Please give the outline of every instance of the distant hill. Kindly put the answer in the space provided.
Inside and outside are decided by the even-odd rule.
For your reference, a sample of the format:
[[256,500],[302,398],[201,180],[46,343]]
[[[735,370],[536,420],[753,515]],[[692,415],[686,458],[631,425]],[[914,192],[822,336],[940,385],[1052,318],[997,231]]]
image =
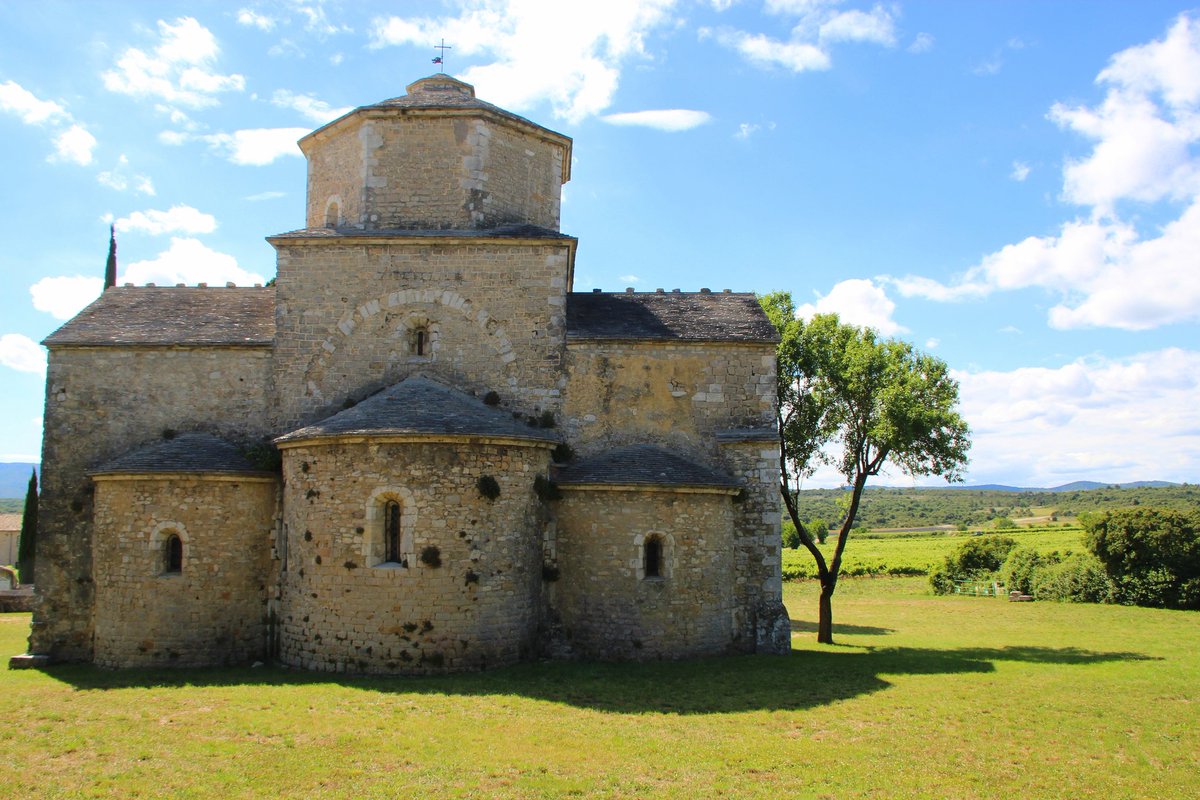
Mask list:
[[27,492],[29,478],[32,469],[39,465],[28,463],[12,462],[10,463],[0,463],[0,498],[24,498]]
[[[996,518],[1059,520],[1076,517],[1082,513],[1137,505],[1160,506],[1181,509],[1200,509],[1200,487],[1193,484],[1175,484],[1157,481],[1122,485],[1078,482],[1049,489],[1027,489],[997,485],[957,487],[923,487],[919,488],[867,487],[855,521],[864,528],[912,528],[943,525],[963,525],[984,529]],[[801,520],[820,519],[831,524],[842,517],[837,500],[846,493],[840,489],[801,490],[797,499]]]
[[1176,486],[1181,484],[1163,481],[1139,481],[1117,484],[1113,484],[1091,481],[1076,481],[1054,487],[1044,488],[1017,487],[998,484],[990,484],[963,486],[950,485],[944,488],[953,489],[960,489],[1011,492],[1057,492],[1086,491],[1111,488],[1112,487],[1123,489],[1134,488],[1154,488]]

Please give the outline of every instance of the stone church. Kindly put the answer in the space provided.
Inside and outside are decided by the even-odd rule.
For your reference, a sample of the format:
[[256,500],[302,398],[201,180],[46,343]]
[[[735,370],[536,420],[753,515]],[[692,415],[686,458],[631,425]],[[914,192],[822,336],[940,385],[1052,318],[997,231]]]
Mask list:
[[789,621],[781,600],[778,459],[774,426],[776,334],[750,292],[572,292],[577,239],[559,232],[561,186],[570,178],[573,140],[476,98],[473,87],[442,74],[414,82],[401,97],[358,108],[299,140],[308,167],[306,227],[267,238],[277,251],[277,279],[268,287],[115,286],[49,337],[36,609],[29,653],[114,667],[235,664],[268,658],[313,671],[420,673],[479,669],[531,658],[658,659],[735,652],[783,653],[790,648]]

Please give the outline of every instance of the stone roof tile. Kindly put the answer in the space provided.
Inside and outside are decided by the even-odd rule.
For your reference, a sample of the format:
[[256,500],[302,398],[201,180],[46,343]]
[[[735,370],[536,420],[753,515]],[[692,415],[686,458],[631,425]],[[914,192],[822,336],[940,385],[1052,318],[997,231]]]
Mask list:
[[44,340],[46,346],[77,345],[269,345],[273,342],[275,291],[269,287],[112,287],[72,319]]
[[765,315],[753,293],[605,293],[569,293],[567,300],[567,335],[569,340],[662,340],[778,342],[778,334]]
[[686,486],[736,488],[740,484],[735,480],[654,444],[635,444],[614,449],[558,467],[555,476],[556,482],[562,485],[585,484]]
[[91,471],[91,475],[159,473],[215,473],[238,474],[267,474],[251,464],[236,446],[225,440],[210,434],[197,432],[186,432],[133,450],[107,462]]
[[348,436],[424,435],[443,436],[488,436],[554,442],[561,438],[550,430],[531,427],[508,411],[484,404],[481,400],[423,377],[413,376],[362,401],[350,408],[325,419],[277,438],[276,443],[296,442],[309,439]]

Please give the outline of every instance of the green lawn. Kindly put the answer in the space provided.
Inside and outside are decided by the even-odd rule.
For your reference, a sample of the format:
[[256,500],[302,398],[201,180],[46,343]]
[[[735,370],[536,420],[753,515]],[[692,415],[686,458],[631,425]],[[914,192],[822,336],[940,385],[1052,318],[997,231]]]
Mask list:
[[[973,535],[969,533],[952,532],[906,533],[887,533],[873,532],[858,536],[852,530],[843,558],[843,575],[886,574],[890,571],[925,572],[942,561],[945,556]],[[984,535],[1004,535],[1015,539],[1024,547],[1033,547],[1043,552],[1071,550],[1077,552],[1084,552],[1083,529],[1076,527],[1064,528],[1019,528],[990,532]],[[796,550],[785,548],[783,552],[784,576],[790,578],[816,576],[816,569],[811,554],[801,546]],[[832,557],[837,538],[832,533],[821,548],[827,559]]]
[[[929,596],[921,578],[843,580],[835,597],[836,647],[815,645],[815,583],[789,584],[786,597],[797,631],[789,657],[741,657],[639,665],[537,664],[460,677],[377,679],[323,676],[268,668],[217,671],[111,672],[80,666],[0,673],[0,750],[7,766],[4,797],[481,797],[979,798],[1200,797],[1200,616],[1189,612]],[[29,615],[0,615],[0,653],[23,651]]]

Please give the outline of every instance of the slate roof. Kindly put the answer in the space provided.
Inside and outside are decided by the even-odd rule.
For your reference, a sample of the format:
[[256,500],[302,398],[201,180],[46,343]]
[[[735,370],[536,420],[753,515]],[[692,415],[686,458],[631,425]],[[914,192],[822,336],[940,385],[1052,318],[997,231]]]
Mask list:
[[681,486],[735,488],[739,486],[737,481],[656,445],[648,444],[636,444],[618,448],[558,467],[555,476],[556,482],[562,485],[586,484]]
[[236,446],[225,440],[207,433],[185,432],[131,451],[103,464],[91,471],[91,475],[118,474],[177,473],[266,474],[248,461]]
[[778,342],[778,335],[752,293],[570,293],[566,300],[567,339],[586,340],[658,340]]
[[401,237],[406,238],[461,238],[542,239],[576,241],[574,237],[538,225],[514,223],[483,229],[446,229],[442,230],[420,229],[389,229],[367,230],[352,228],[331,228],[323,227],[299,229],[269,237],[268,241],[296,239],[340,239]]
[[481,400],[423,377],[414,376],[360,402],[354,406],[316,423],[278,437],[275,441],[280,443],[339,436],[421,435],[488,436],[555,442],[561,438],[552,431],[529,426],[524,419],[515,419],[511,412],[483,404]]
[[43,341],[46,346],[76,345],[271,345],[274,335],[274,313],[275,291],[269,287],[248,288],[244,287],[112,287],[72,319]]

